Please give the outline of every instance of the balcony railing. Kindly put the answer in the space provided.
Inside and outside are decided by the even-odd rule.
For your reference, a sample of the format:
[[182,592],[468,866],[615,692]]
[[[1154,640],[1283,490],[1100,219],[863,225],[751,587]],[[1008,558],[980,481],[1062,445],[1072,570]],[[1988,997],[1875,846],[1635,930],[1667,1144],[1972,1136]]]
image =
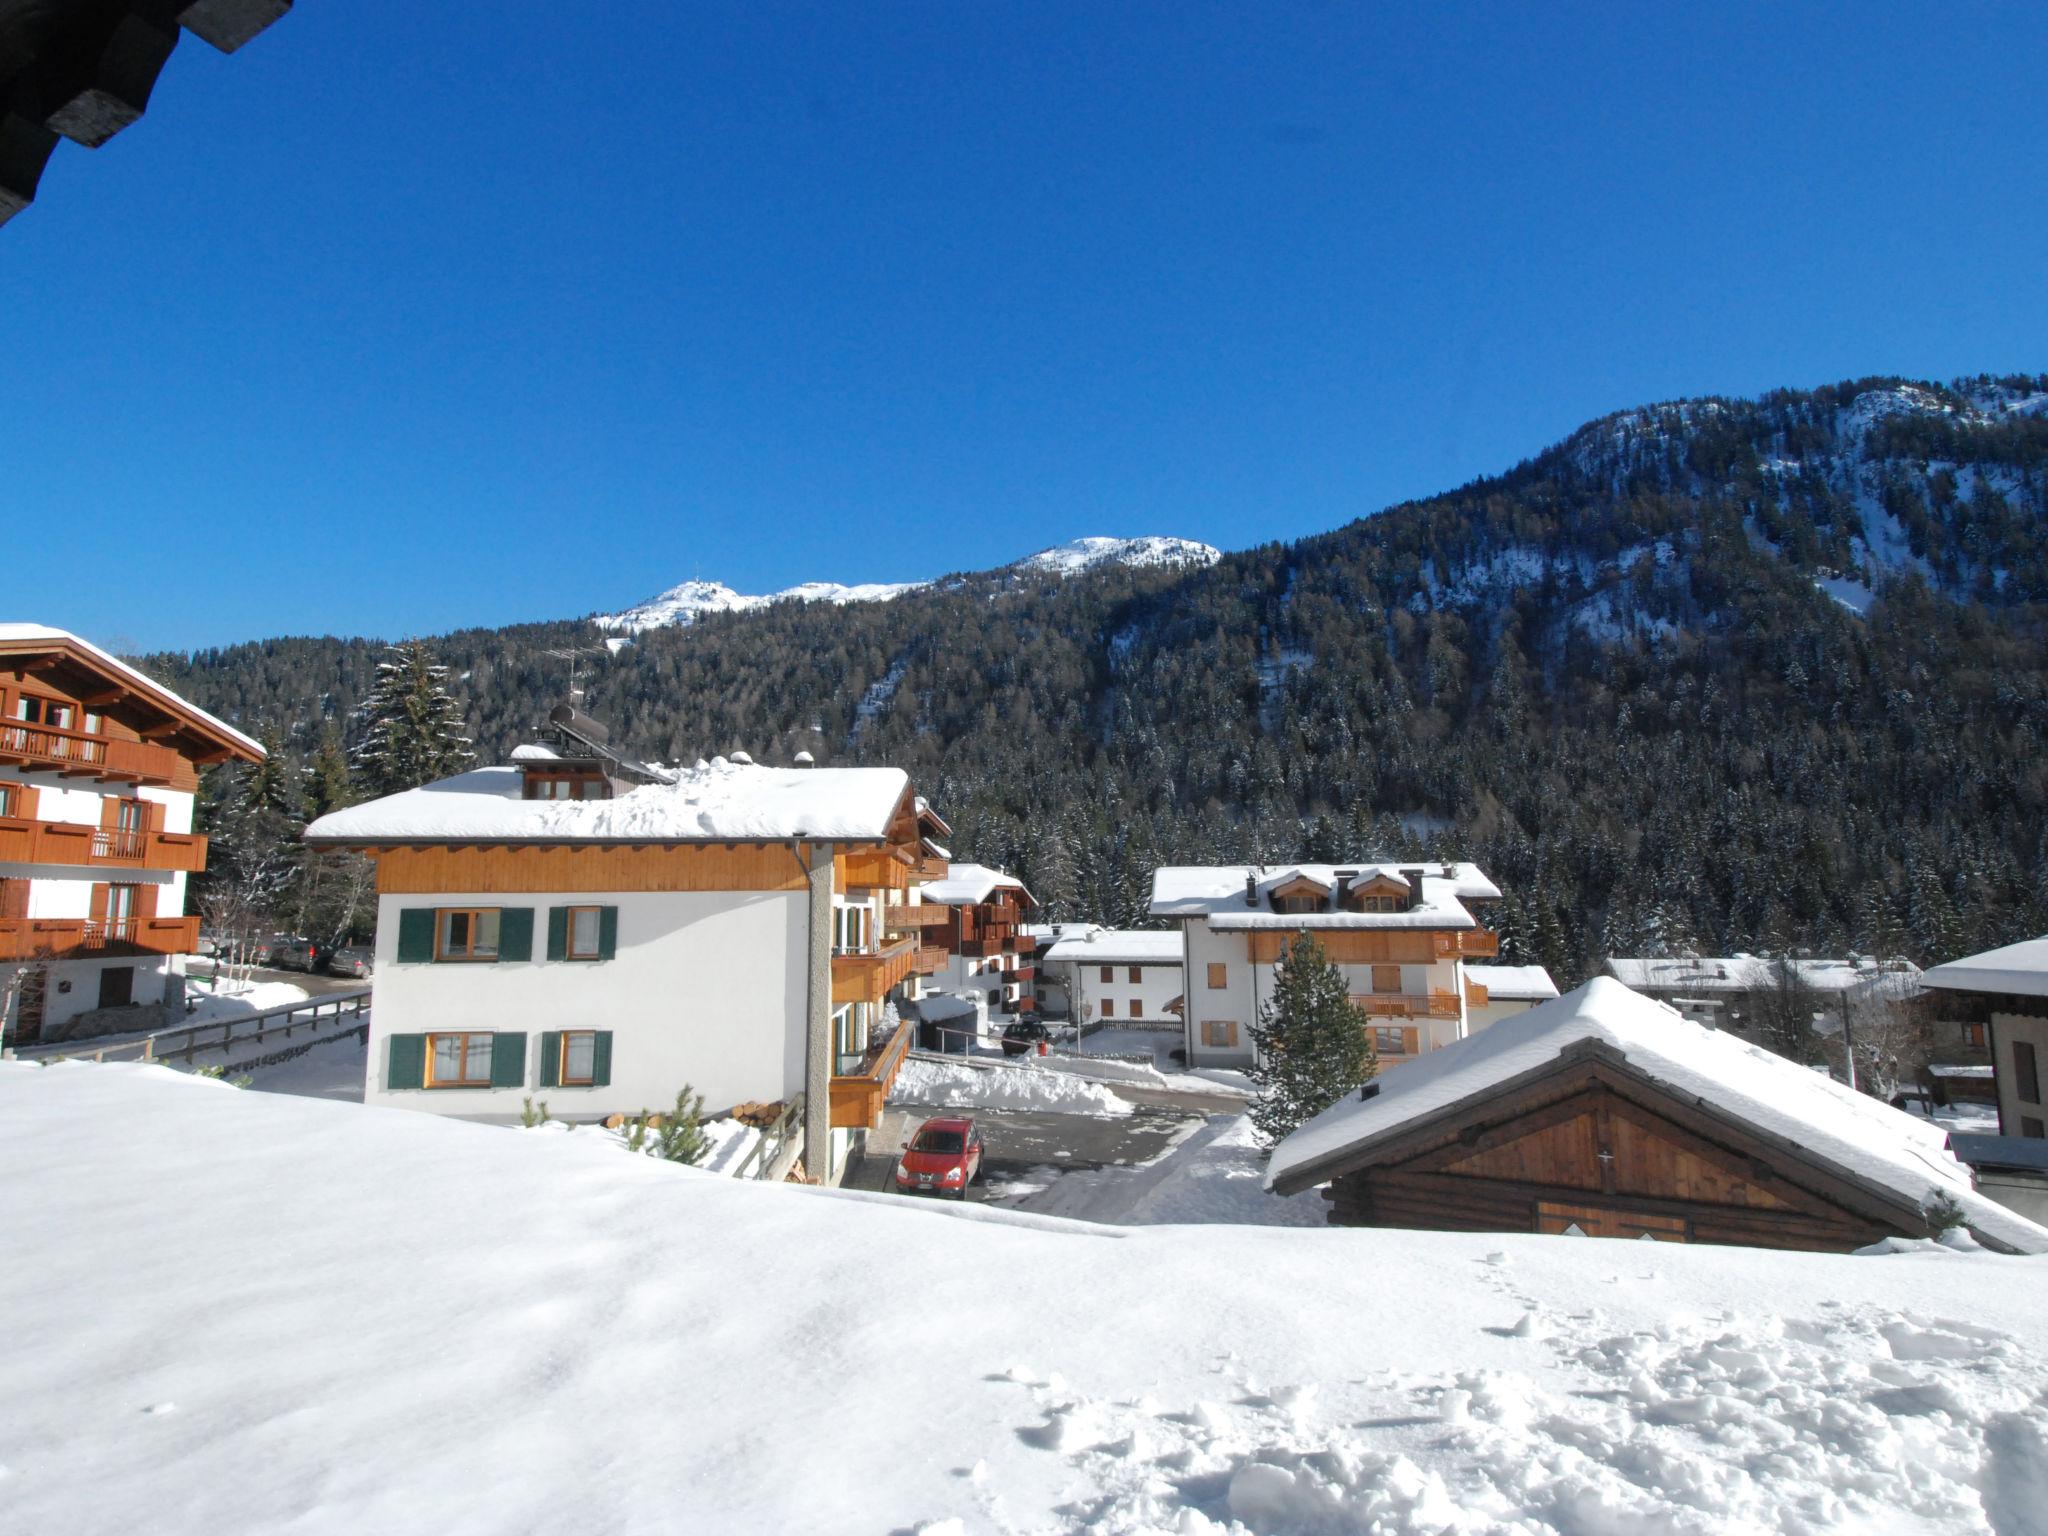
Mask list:
[[961,940],[961,954],[969,956],[984,958],[994,957],[1011,951],[1013,939],[1007,934],[983,934]]
[[52,768],[64,776],[82,776],[153,785],[167,785],[175,781],[181,760],[173,749],[150,743],[134,742],[70,730],[11,721],[0,721],[0,762],[27,767]]
[[183,917],[143,918],[114,920],[0,919],[0,961],[42,958],[59,959],[127,953],[176,954],[193,952],[197,949],[199,918],[195,915]]
[[205,868],[208,840],[203,835],[157,832],[137,829],[105,828],[0,816],[0,862],[85,866],[101,864],[169,871],[199,872]]
[[856,1060],[847,1063],[853,1070],[838,1071],[830,1080],[830,1124],[836,1128],[872,1127],[879,1119],[889,1090],[901,1067],[911,1043],[914,1025],[906,1020],[887,1038],[872,1042],[869,1051]]
[[910,879],[921,882],[947,879],[951,871],[948,860],[926,857],[914,860],[908,867],[908,875]]
[[1414,994],[1391,994],[1381,993],[1353,997],[1353,1002],[1369,1017],[1410,1017],[1455,1018],[1459,1016],[1459,997],[1454,993]]
[[1013,938],[1013,947],[1015,952],[1021,956],[1035,954],[1040,946],[1037,936],[1025,933],[1016,933]]
[[946,925],[951,915],[951,909],[943,905],[885,906],[883,918],[885,928],[894,931],[918,930]]
[[942,946],[921,946],[917,949],[914,970],[918,975],[932,975],[944,970],[950,958],[949,952]]
[[1464,930],[1460,935],[1460,954],[1469,958],[1493,958],[1499,955],[1499,936],[1488,929]]
[[833,1004],[860,1002],[881,1003],[889,991],[910,975],[915,967],[918,946],[914,939],[905,938],[892,941],[873,951],[835,954],[831,957]]

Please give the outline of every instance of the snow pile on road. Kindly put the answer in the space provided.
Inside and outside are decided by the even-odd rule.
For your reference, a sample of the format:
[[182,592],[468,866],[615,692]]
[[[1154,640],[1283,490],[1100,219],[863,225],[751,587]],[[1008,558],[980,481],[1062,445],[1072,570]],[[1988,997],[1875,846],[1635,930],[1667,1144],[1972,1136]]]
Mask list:
[[246,983],[239,986],[225,985],[217,991],[196,981],[188,981],[187,1000],[191,1006],[183,1021],[185,1025],[216,1024],[267,1010],[305,1001],[309,994],[305,988],[291,983],[267,981]]
[[1022,1065],[977,1068],[917,1058],[905,1062],[889,1094],[891,1101],[947,1108],[979,1108],[1050,1111],[1105,1116],[1128,1115],[1134,1106],[1100,1083],[1039,1067],[1028,1056]]
[[544,1137],[409,1112],[247,1093],[154,1066],[0,1063],[1,1312],[10,1328],[0,1394],[0,1530],[146,1530],[153,1536],[441,1531],[1182,1532],[1584,1533],[2039,1532],[2048,1478],[2048,1262],[1923,1246],[1875,1258],[1533,1236],[1209,1227],[1100,1228],[1039,1216],[718,1178],[617,1150],[583,1131]]

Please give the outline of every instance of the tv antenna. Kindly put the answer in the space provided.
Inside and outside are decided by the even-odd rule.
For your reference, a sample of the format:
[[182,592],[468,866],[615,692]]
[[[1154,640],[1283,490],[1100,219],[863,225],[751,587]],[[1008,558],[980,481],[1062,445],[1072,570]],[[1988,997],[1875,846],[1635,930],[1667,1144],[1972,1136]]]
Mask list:
[[602,648],[593,648],[568,646],[546,650],[542,653],[545,657],[564,661],[567,665],[569,698],[572,703],[580,703],[583,696],[576,677],[579,657],[607,654]]

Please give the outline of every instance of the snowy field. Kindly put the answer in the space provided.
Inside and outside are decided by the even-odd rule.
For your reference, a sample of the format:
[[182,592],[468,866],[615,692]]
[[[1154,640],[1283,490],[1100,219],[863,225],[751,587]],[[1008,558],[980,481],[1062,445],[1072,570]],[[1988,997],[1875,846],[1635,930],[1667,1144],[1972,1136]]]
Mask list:
[[1560,1238],[1207,1227],[1102,1228],[1033,1216],[719,1179],[585,1140],[254,1092],[146,1066],[0,1064],[1,1298],[11,1343],[0,1381],[0,1530],[195,1532],[1261,1532],[2042,1532],[2048,1495],[2048,1262],[1918,1247],[1884,1257],[1816,1256]]
[[915,1057],[904,1063],[890,1091],[890,1101],[943,1108],[984,1108],[1047,1111],[1104,1116],[1129,1115],[1133,1106],[1104,1084],[1047,1068],[1038,1057],[1021,1057],[1018,1065],[975,1067]]

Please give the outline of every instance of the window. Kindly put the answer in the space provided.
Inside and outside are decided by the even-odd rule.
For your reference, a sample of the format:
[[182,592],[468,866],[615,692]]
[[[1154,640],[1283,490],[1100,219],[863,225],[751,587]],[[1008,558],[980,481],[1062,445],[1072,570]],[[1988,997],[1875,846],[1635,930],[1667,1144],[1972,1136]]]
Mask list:
[[561,1037],[560,1086],[591,1086],[595,1080],[597,1033],[593,1031],[564,1031]]
[[1103,999],[1100,1004],[1101,1018],[1111,1018],[1115,1016],[1115,1003],[1113,999]]
[[73,729],[77,720],[75,707],[71,702],[24,694],[19,699],[17,705],[17,717],[24,722],[56,729]]
[[1237,1045],[1237,1024],[1233,1021],[1212,1021],[1202,1022],[1202,1043],[1205,1047],[1231,1048]]
[[1401,968],[1397,965],[1373,965],[1372,970],[1372,986],[1375,993],[1400,993],[1402,989]]
[[2027,1103],[2040,1104],[2042,1100],[2035,1047],[2031,1042],[2015,1040],[2012,1046],[2016,1097]]
[[1227,965],[1221,962],[1210,962],[1207,967],[1207,984],[1210,989],[1224,989],[1227,985]]
[[872,909],[864,904],[849,904],[835,907],[833,915],[834,929],[834,946],[840,953],[856,953],[866,951],[870,946]]
[[1312,896],[1296,896],[1274,897],[1273,908],[1277,913],[1300,915],[1311,914],[1320,910],[1322,905],[1320,899]]
[[1981,1049],[1985,1047],[1985,1026],[1981,1023],[1970,1023],[1963,1026],[1964,1043],[1971,1048]]
[[426,1088],[490,1087],[494,1037],[489,1033],[445,1033],[428,1035]]
[[572,960],[594,960],[600,958],[602,908],[592,907],[570,907],[568,915],[566,958]]
[[1395,913],[1405,909],[1405,902],[1399,897],[1383,895],[1370,895],[1357,898],[1356,909],[1366,913]]
[[442,909],[438,914],[436,958],[440,960],[495,960],[498,956],[500,922],[498,909]]
[[1376,1051],[1381,1055],[1388,1056],[1403,1055],[1407,1054],[1406,1039],[1406,1031],[1400,1027],[1375,1026],[1373,1030]]
[[1128,968],[1128,979],[1131,984],[1136,985],[1142,983],[1142,967],[1133,965]]
[[0,784],[0,817],[14,817],[20,814],[19,807],[22,801],[20,786],[9,784]]
[[1099,980],[1104,983],[1113,983],[1115,979],[1114,967],[1109,965],[1099,967]]

